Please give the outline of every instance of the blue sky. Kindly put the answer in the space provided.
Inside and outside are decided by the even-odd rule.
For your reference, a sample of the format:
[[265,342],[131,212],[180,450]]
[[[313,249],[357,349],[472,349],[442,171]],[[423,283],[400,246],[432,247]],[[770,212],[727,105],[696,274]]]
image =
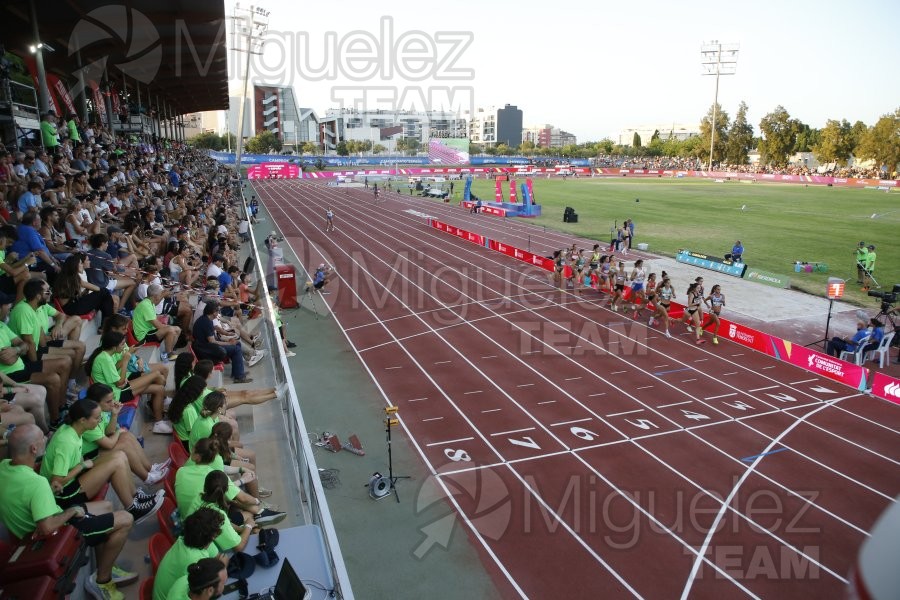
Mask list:
[[[878,117],[900,107],[900,79],[896,72],[900,38],[896,31],[897,11],[887,1],[863,0],[851,4],[801,1],[771,3],[646,1],[641,3],[570,1],[565,3],[516,1],[427,3],[408,1],[377,3],[348,0],[336,3],[261,2],[270,13],[270,40],[256,71],[269,70],[268,80],[294,84],[301,105],[322,113],[339,99],[349,104],[365,97],[367,106],[432,103],[434,109],[513,104],[523,109],[525,125],[550,123],[576,134],[581,142],[614,136],[625,126],[658,123],[697,123],[713,101],[715,78],[701,76],[700,44],[714,39],[741,44],[736,75],[721,78],[719,102],[732,117],[741,99],[748,103],[750,121],[757,130],[760,117],[781,104],[795,117],[812,126],[823,127],[827,118],[859,119],[871,125]],[[369,50],[372,43],[383,49],[385,39],[406,43],[400,66],[395,51]],[[430,63],[412,61],[417,50],[435,59]],[[353,52],[364,60],[350,61]],[[413,78],[416,68],[425,76]]]

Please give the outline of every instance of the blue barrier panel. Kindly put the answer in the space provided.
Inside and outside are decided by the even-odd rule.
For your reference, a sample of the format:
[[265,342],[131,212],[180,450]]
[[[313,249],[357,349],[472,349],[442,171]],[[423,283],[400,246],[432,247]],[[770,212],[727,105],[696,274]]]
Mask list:
[[680,250],[676,256],[676,260],[683,263],[701,267],[739,278],[742,277],[747,267],[745,263],[737,263],[695,252],[688,250]]

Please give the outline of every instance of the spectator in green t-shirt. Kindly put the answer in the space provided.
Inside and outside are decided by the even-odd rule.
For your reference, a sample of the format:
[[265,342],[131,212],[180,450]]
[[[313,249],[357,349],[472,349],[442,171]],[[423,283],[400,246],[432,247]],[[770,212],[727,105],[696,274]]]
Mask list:
[[157,568],[153,589],[153,600],[166,600],[173,584],[185,574],[190,565],[204,558],[217,558],[227,564],[226,556],[219,553],[213,542],[219,534],[225,520],[221,513],[209,508],[201,508],[183,519],[183,533],[166,553]]
[[51,111],[42,115],[42,119],[40,124],[43,146],[51,153],[60,145],[57,129],[57,120],[55,114]]
[[868,251],[865,260],[865,267],[863,289],[866,291],[870,289],[874,278],[874,273],[876,265],[876,260],[877,256],[875,250],[875,246],[870,244],[868,247]]

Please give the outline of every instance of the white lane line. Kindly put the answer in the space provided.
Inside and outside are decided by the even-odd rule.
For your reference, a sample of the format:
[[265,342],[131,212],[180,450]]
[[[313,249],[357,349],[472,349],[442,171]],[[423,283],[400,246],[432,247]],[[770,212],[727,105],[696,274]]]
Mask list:
[[480,358],[484,359],[488,359],[497,358],[497,356],[495,355],[490,355],[486,356],[483,356]]
[[704,400],[711,400],[729,397],[738,395],[737,394],[737,392],[733,392],[735,393],[731,393],[714,396],[709,397],[705,397]]
[[770,365],[772,366],[761,367],[760,371],[761,370],[766,370],[776,368],[776,365]]
[[524,355],[539,353],[543,352],[541,351],[543,350],[533,350],[535,351],[529,351],[521,353]]
[[695,359],[694,362],[703,362],[709,360],[708,358],[698,358],[700,359]]
[[445,361],[439,361],[432,364],[438,365],[443,364],[449,364],[453,361],[447,360]]
[[612,417],[635,413],[644,412],[645,409],[636,409],[638,410],[634,410],[617,413],[613,413],[605,415],[607,417]]
[[427,397],[424,397],[422,398],[411,399],[407,401],[409,402],[417,402],[427,400]]
[[747,393],[752,393],[767,390],[779,388],[781,386],[774,385],[776,386],[770,386],[759,388],[747,390],[749,392]]
[[530,427],[526,428],[501,432],[494,433],[490,434],[492,437],[497,436],[523,432],[535,430],[535,427]]
[[797,385],[805,383],[815,382],[820,380],[815,378],[793,382],[790,382],[789,385]]
[[724,376],[730,375],[734,375],[738,373],[739,372],[729,372],[721,374]]
[[578,377],[573,377],[565,378],[564,381],[569,381],[578,380],[582,378],[581,376],[576,376]]
[[483,392],[482,390],[476,390],[474,391],[470,391],[464,392],[464,395],[479,394]]
[[470,441],[474,439],[474,437],[465,437],[467,438],[462,438],[437,442],[426,444],[426,447],[430,447],[466,441]]
[[401,366],[393,366],[391,367],[385,367],[385,370],[391,370],[400,369],[403,367]]
[[655,387],[652,385],[648,385],[646,386],[641,386],[634,389],[638,390],[649,389]]
[[592,416],[587,418],[585,418],[555,423],[551,423],[550,426],[557,426],[570,424],[577,423],[585,422],[593,420]]
[[497,412],[503,410],[499,408],[495,408],[497,409],[489,409],[481,411],[483,413],[481,414],[488,413]]
[[683,405],[685,404],[689,404],[693,402],[692,400],[688,400],[690,401],[685,401],[667,404],[665,405],[660,405],[656,407],[657,409],[670,407],[675,406]]
[[532,383],[526,383],[524,384],[518,384],[517,387],[520,388],[533,386],[536,384]]
[[435,418],[422,419],[422,422],[426,422],[439,420],[443,420],[444,417],[433,417]]
[[619,371],[611,372],[610,375],[612,375],[623,374],[629,372],[626,370],[621,370],[623,371]]
[[692,378],[688,379],[682,380],[682,383],[691,382],[698,380],[695,378]]
[[595,397],[602,396],[606,395],[606,392],[601,392],[597,393],[593,393],[588,395],[588,397]]
[[663,364],[661,365],[657,365],[652,368],[657,369],[665,368],[671,365],[666,364]]
[[734,353],[736,354],[731,354],[732,358],[733,357],[743,356],[745,354],[743,353]]
[[544,401],[536,403],[537,405],[541,405],[553,403],[557,402],[554,400],[549,400],[551,401]]

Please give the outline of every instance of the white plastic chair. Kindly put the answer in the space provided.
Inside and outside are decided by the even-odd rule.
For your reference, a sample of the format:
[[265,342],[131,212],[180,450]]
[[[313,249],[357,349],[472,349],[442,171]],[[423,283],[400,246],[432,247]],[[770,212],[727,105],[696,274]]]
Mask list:
[[879,367],[883,368],[887,359],[889,358],[889,352],[891,344],[896,332],[892,330],[892,332],[883,336],[881,341],[876,348],[867,352],[864,359],[865,361],[874,360],[875,355],[878,354]]
[[869,342],[872,336],[867,336],[861,340],[853,351],[847,350],[842,351],[839,356],[839,360],[851,361],[851,356],[853,363],[860,366],[864,364],[863,357],[865,347]]

